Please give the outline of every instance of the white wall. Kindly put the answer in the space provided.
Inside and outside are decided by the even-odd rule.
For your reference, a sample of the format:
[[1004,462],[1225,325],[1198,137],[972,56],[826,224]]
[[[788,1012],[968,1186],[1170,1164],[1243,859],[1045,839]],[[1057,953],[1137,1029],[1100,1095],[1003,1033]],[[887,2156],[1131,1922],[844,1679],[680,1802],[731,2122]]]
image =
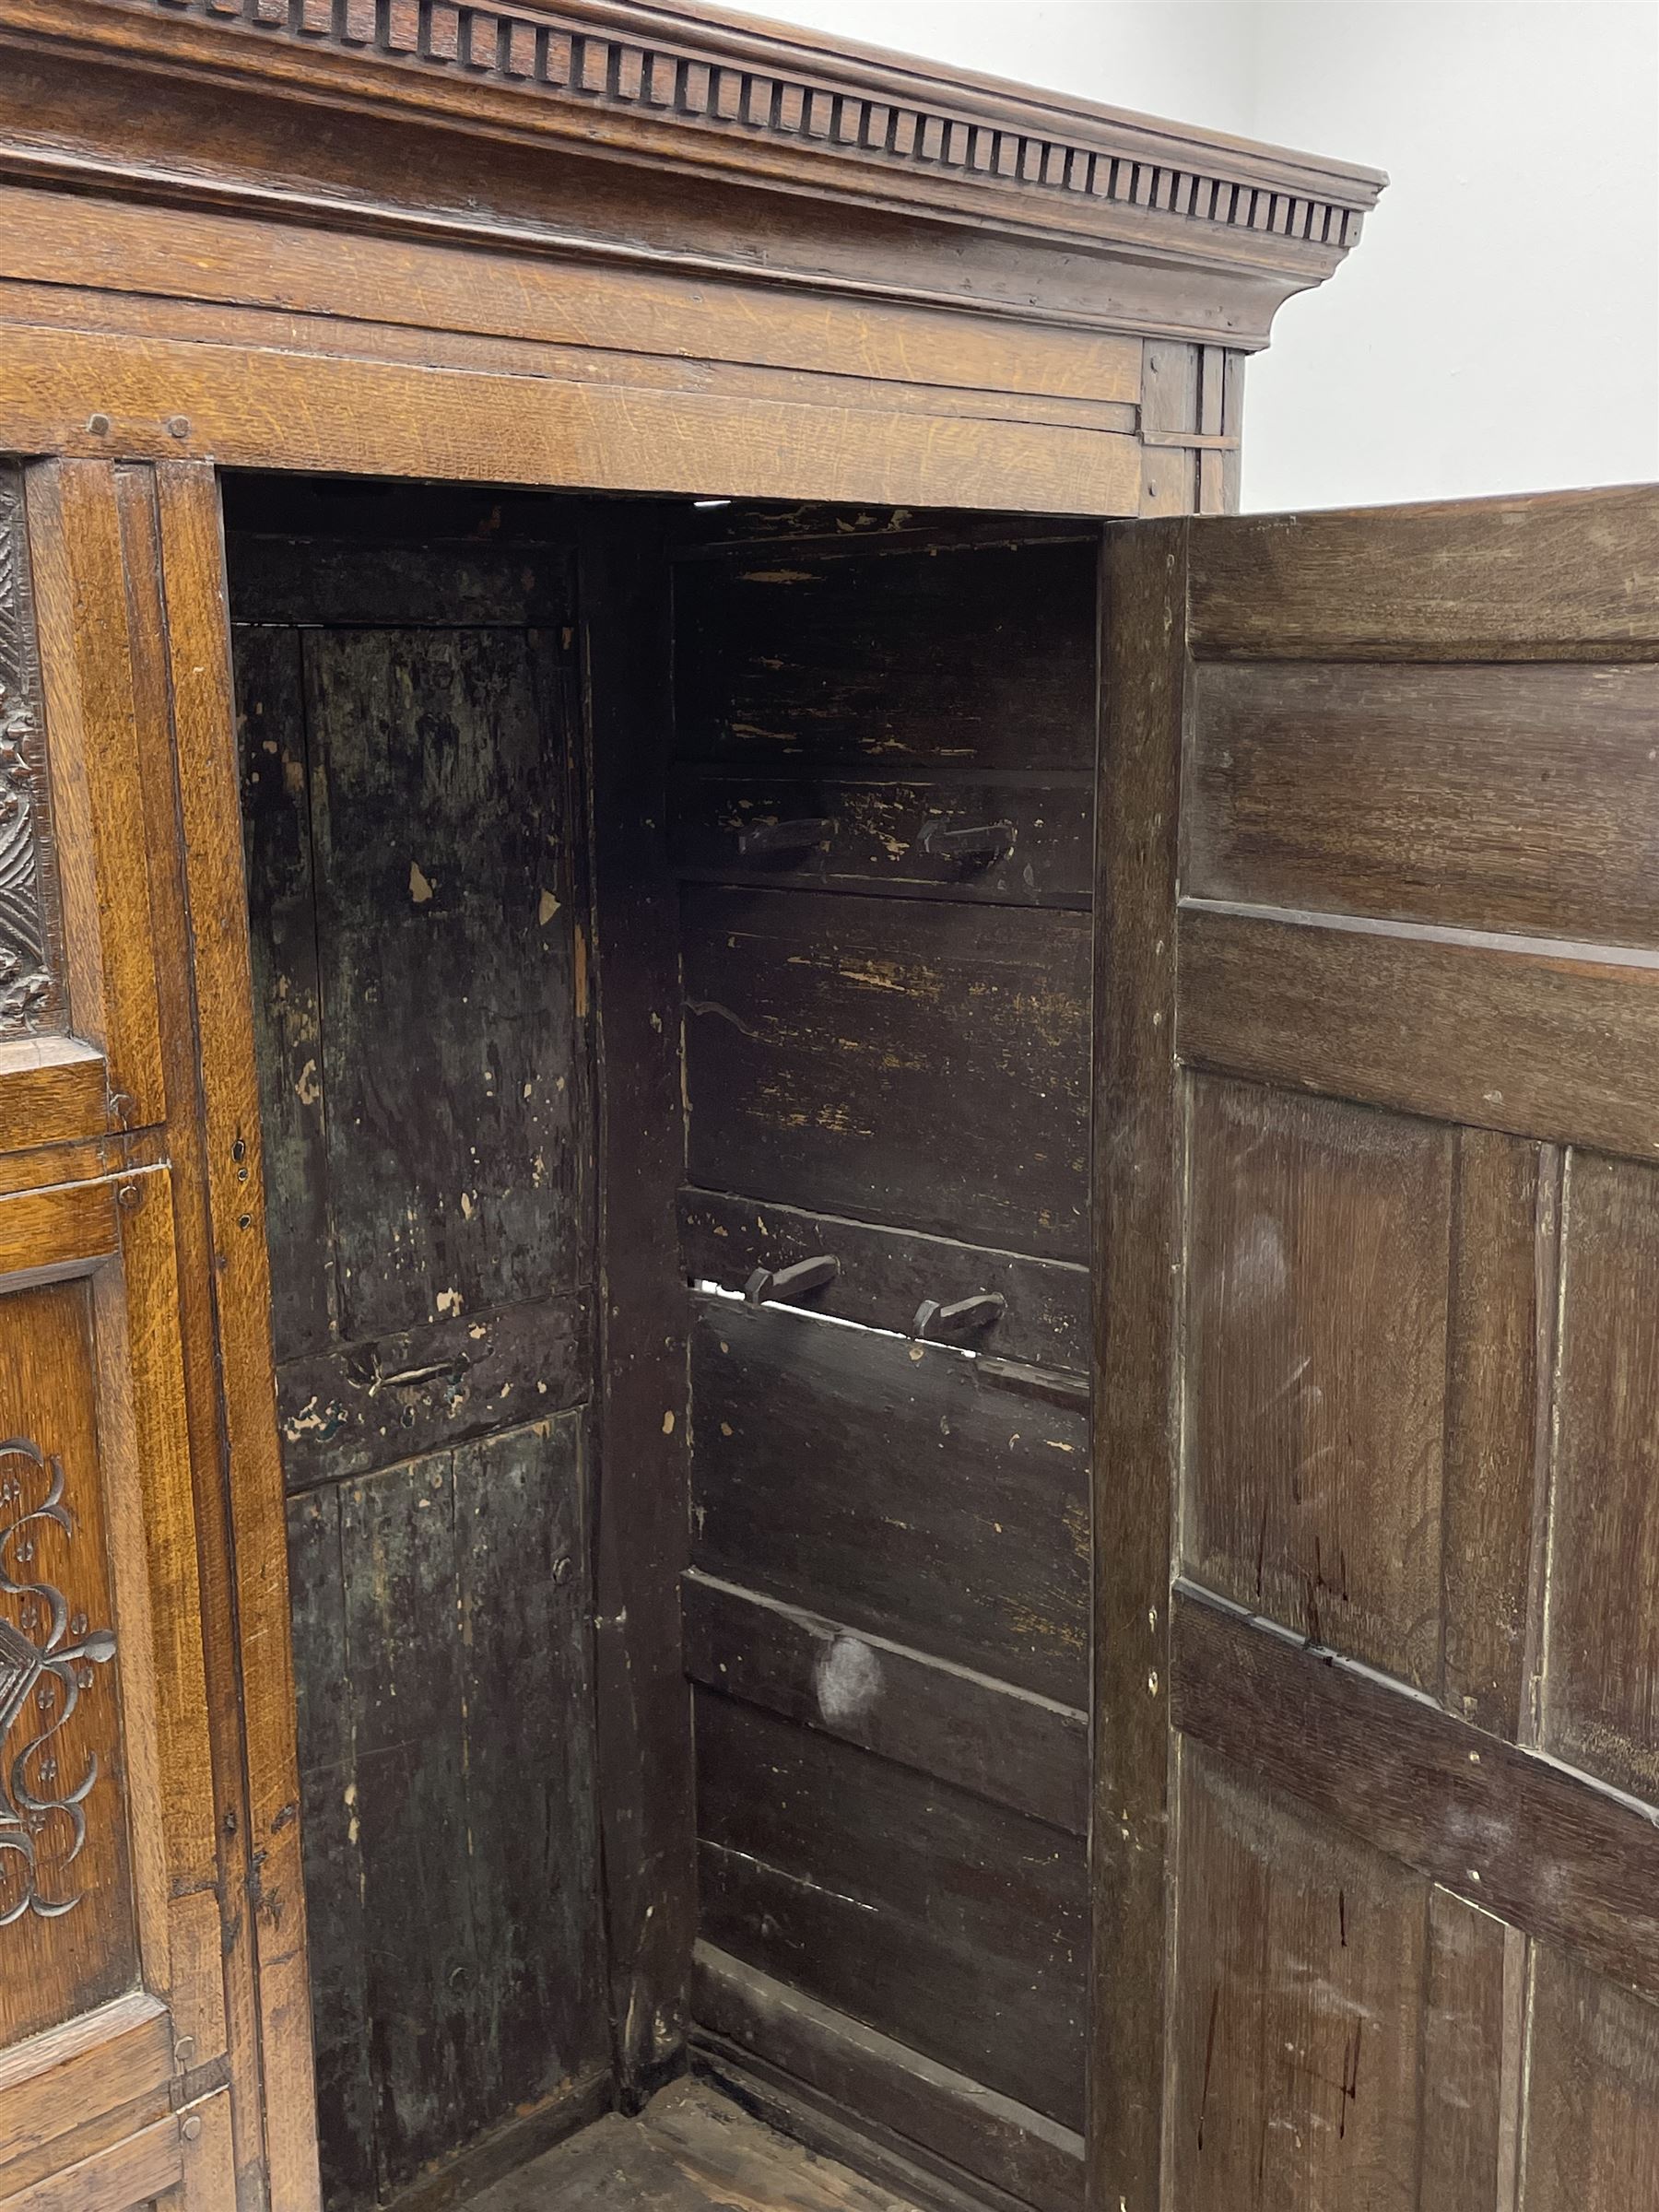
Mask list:
[[1282,309],[1269,352],[1253,361],[1246,381],[1244,506],[1257,509],[1384,501],[1659,478],[1659,0],[770,0],[772,16],[1134,109],[1377,165],[1394,179],[1357,250],[1330,284]]

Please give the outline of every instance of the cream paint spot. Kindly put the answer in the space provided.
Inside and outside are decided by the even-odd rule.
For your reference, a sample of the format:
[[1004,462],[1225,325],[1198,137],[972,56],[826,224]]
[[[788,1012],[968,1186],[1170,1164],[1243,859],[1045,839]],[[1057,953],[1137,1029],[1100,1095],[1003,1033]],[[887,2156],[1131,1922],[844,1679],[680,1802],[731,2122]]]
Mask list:
[[881,1665],[871,1647],[854,1636],[844,1634],[838,1636],[818,1660],[814,1671],[814,1685],[822,1718],[833,1724],[843,1724],[865,1713],[882,1692]]
[[675,1413],[670,1409],[665,1413],[663,1419],[663,1434],[671,1436],[675,1428]]
[[462,1293],[453,1288],[439,1291],[435,1300],[436,1311],[440,1316],[454,1316],[460,1313],[463,1304]]
[[309,1058],[305,1064],[294,1087],[296,1095],[303,1105],[313,1106],[320,1101],[322,1095],[317,1065],[315,1058]]
[[546,927],[559,912],[559,902],[553,893],[544,888],[541,892],[538,906],[538,922],[541,926]]
[[460,1205],[464,1218],[470,1220],[474,1218],[477,1212],[476,1201],[473,1194],[464,1190],[460,1194]]
[[433,895],[433,885],[425,876],[418,863],[411,861],[409,885],[410,898],[415,904],[429,902]]

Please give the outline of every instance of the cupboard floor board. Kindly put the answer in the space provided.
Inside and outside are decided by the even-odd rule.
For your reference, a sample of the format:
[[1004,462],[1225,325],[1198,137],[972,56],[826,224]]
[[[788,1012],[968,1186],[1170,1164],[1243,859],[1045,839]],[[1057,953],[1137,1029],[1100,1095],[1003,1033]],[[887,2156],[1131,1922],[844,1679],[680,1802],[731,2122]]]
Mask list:
[[638,2121],[608,2116],[471,2200],[465,2212],[915,2212],[906,2201],[777,2134],[701,2084],[682,2081],[659,2094]]

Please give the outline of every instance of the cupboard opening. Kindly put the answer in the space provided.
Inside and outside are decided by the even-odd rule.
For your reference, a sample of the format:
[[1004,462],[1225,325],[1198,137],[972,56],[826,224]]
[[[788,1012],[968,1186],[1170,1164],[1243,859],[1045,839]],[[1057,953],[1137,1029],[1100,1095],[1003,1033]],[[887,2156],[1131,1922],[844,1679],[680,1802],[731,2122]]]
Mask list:
[[696,2065],[776,2121],[929,2206],[1081,2204],[1088,1757],[1088,1114],[1099,527],[889,511],[760,508],[229,476],[225,499],[278,1395],[288,1528],[320,2125],[329,2206],[439,2201]]

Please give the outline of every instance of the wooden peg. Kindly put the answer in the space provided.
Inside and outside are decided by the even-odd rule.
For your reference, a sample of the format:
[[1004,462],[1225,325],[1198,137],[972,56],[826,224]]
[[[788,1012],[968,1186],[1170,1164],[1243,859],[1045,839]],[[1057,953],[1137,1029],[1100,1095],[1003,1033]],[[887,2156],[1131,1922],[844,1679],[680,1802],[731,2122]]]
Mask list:
[[949,1303],[925,1298],[916,1311],[911,1334],[918,1341],[953,1341],[994,1324],[1006,1311],[1006,1301],[1003,1294],[981,1292]]
[[840,1274],[840,1260],[830,1255],[817,1255],[776,1270],[762,1266],[755,1268],[745,1287],[745,1298],[752,1306],[771,1302],[790,1302],[804,1295],[824,1288]]

